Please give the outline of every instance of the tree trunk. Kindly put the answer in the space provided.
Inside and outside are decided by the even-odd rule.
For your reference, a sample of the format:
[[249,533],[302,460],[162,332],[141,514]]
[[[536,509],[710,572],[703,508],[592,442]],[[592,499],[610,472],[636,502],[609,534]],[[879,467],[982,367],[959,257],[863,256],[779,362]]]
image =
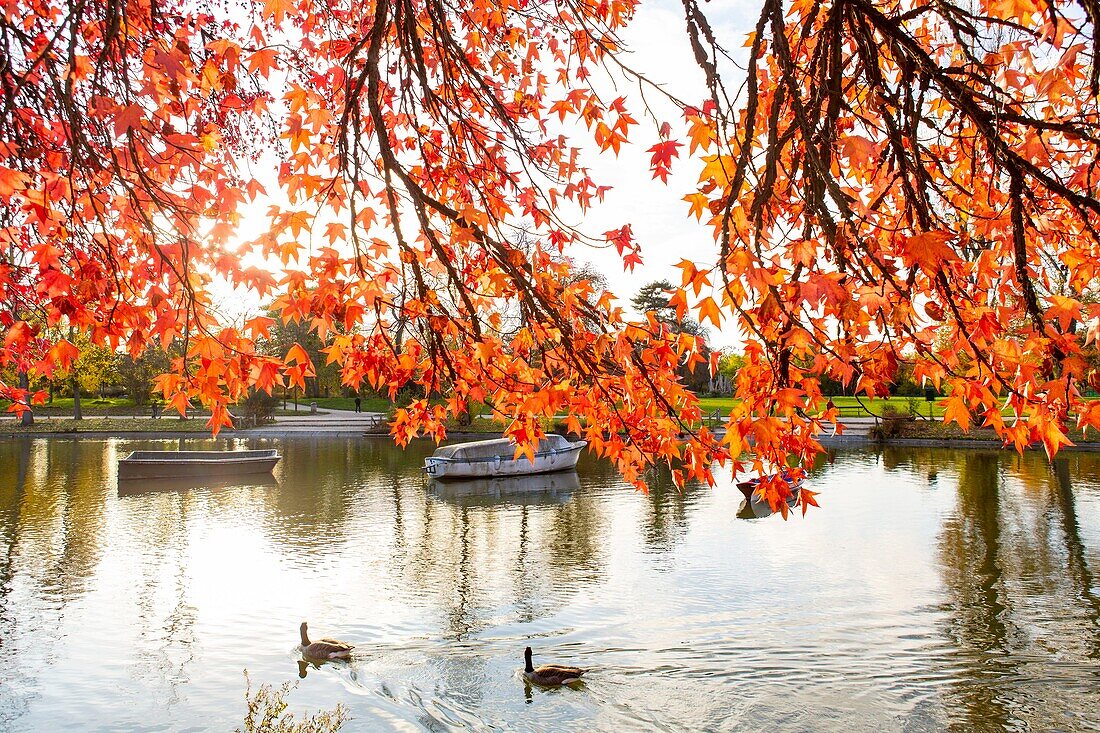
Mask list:
[[73,391],[73,420],[82,420],[82,414],[80,388],[75,375],[71,378],[71,382]]
[[[29,397],[28,400],[28,409],[21,414],[20,421],[21,426],[26,427],[33,425],[34,419],[33,413],[29,408]],[[20,389],[29,392],[29,380],[26,371],[20,371],[18,374],[18,383]]]

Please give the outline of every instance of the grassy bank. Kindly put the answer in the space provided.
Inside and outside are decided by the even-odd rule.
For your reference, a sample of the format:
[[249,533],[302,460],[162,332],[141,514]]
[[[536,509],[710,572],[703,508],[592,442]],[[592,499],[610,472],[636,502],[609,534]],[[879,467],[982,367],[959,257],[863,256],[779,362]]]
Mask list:
[[[835,405],[842,409],[842,416],[866,415],[859,402],[874,414],[881,415],[888,406],[902,413],[908,411],[911,399],[922,416],[929,416],[929,404],[922,398],[895,397],[875,400],[845,396],[832,397]],[[137,406],[127,397],[94,398],[85,396],[81,401],[82,412],[86,416],[138,417],[151,415],[151,404]],[[338,410],[355,411],[354,397],[325,397],[309,398],[300,396],[295,411],[293,399],[279,400],[277,414],[300,414],[309,412],[311,402],[315,402],[319,410]],[[35,414],[60,417],[71,416],[73,411],[73,397],[57,397],[51,403],[34,407]],[[738,402],[730,397],[700,397],[700,405],[705,414],[719,410],[725,416]],[[395,404],[386,397],[362,397],[361,409],[365,412],[389,413]],[[473,414],[488,413],[484,405],[472,405]],[[942,416],[942,408],[933,404],[931,415]],[[0,401],[0,411],[6,408],[8,403]]]
[[[832,401],[840,411],[840,418],[882,416],[889,411],[902,415],[914,412],[922,417],[942,418],[944,411],[936,402],[929,403],[922,397],[896,397],[873,399],[850,396],[833,396]],[[100,399],[82,398],[82,410],[86,418],[108,416],[114,419],[130,419],[151,416],[151,405],[138,407],[125,397]],[[293,400],[287,400],[285,410],[280,399],[275,415],[309,415],[310,402],[316,402],[320,411],[354,411],[354,397],[330,397],[308,398],[300,397],[295,411]],[[72,397],[62,398],[58,397],[50,405],[34,407],[36,416],[54,419],[71,417],[73,408]],[[699,398],[701,410],[708,417],[716,411],[724,418],[738,402],[731,397],[708,397]],[[396,405],[385,397],[368,397],[362,399],[361,408],[363,412],[390,413]],[[471,406],[472,413],[476,415],[486,414],[490,411],[482,404]],[[197,420],[203,419],[205,413],[195,412],[190,416]],[[176,418],[176,413],[166,410],[165,419]],[[6,403],[0,403],[0,413],[6,407]],[[230,410],[236,414],[240,410],[233,406]]]
[[[118,416],[122,417],[147,416],[151,415],[151,406],[147,404],[143,406],[137,406],[129,398],[121,397],[95,398],[84,396],[81,400],[81,409],[84,416]],[[56,397],[53,401],[42,405],[34,405],[33,410],[36,416],[64,417],[71,416],[74,410],[74,401],[72,397]],[[10,402],[0,402],[0,411],[6,410]]]
[[[888,408],[905,415],[911,406],[922,416],[943,417],[943,408],[934,403],[929,403],[922,397],[899,397],[881,398],[873,400],[865,397],[843,396],[835,396],[831,398],[835,406],[841,410],[841,417],[853,417],[875,415],[881,416]],[[731,397],[700,397],[700,406],[704,413],[710,413],[719,410],[726,416],[738,402]]]
[[0,419],[0,434],[8,435],[58,434],[103,432],[118,433],[136,432],[141,433],[164,432],[169,433],[211,433],[203,418],[184,420],[177,419],[123,418],[91,417],[80,420],[74,420],[70,418],[59,418],[43,419],[39,416],[31,427],[22,427],[16,419]]
[[[883,430],[888,438],[915,439],[919,440],[984,443],[1000,447],[1004,441],[990,428],[972,428],[966,433],[955,423],[948,424],[918,419],[918,420],[899,420],[890,425],[884,425]],[[1080,430],[1075,429],[1067,432],[1067,437],[1074,443],[1100,443],[1100,433],[1094,430],[1084,433]]]
[[[136,405],[129,398],[121,397],[103,399],[84,397],[81,401],[81,410],[85,417],[139,418],[152,416],[152,405],[148,403],[140,406]],[[287,399],[285,410],[281,398],[275,414],[282,415],[300,415],[309,413],[310,402],[316,402],[320,410],[354,410],[354,398],[333,397],[335,398],[298,398],[298,410],[294,410],[294,399]],[[53,402],[32,407],[35,415],[53,418],[71,417],[74,410],[74,402],[72,397],[57,397]],[[362,407],[363,412],[387,412],[392,406],[391,402],[384,398],[368,398],[363,400]],[[165,417],[177,417],[179,414],[162,406]],[[9,402],[0,401],[0,413],[7,409]],[[190,411],[192,415],[210,415],[200,410]],[[241,409],[235,405],[230,407],[231,412],[237,413]]]

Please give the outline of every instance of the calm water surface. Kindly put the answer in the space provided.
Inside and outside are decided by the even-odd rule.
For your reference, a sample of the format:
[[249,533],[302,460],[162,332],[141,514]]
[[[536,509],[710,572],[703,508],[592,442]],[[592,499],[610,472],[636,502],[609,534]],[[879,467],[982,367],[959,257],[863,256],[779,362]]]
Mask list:
[[[114,465],[130,449],[178,447],[176,441],[0,440],[0,730],[232,730],[242,723],[246,668],[254,683],[296,681],[292,710],[348,706],[351,730],[636,731],[817,730],[1100,730],[1100,454],[1071,454],[1051,468],[1042,456],[932,449],[838,452],[812,472],[823,509],[804,518],[737,518],[741,495],[729,483],[677,493],[658,475],[649,496],[632,492],[604,465],[582,458],[578,478],[555,476],[534,493],[477,495],[469,487],[428,485],[417,469],[428,445],[401,452],[382,440],[253,440],[251,447],[279,447],[285,457],[268,483],[119,493]],[[594,669],[583,690],[529,689],[516,674],[528,642],[541,660],[569,662]],[[315,633],[356,642],[361,652],[353,662],[307,669],[299,680],[296,626],[304,619]],[[188,449],[228,444],[189,440]]]

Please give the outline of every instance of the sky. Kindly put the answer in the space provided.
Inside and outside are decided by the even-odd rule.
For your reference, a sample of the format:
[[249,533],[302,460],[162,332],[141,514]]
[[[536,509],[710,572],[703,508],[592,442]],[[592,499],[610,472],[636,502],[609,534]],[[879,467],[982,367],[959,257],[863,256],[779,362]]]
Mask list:
[[[651,178],[648,148],[658,140],[652,121],[643,118],[644,108],[635,89],[626,94],[631,113],[640,123],[632,136],[635,143],[624,147],[618,156],[600,155],[592,145],[586,160],[598,184],[613,186],[602,205],[590,212],[584,224],[588,231],[600,233],[630,223],[640,247],[644,264],[627,273],[614,250],[575,249],[574,256],[588,260],[607,276],[611,291],[627,302],[643,284],[663,278],[677,284],[681,272],[674,265],[686,258],[702,266],[713,266],[718,256],[711,227],[688,216],[688,205],[682,197],[697,190],[699,162],[678,158],[666,183]],[[624,62],[685,102],[700,104],[708,97],[703,73],[696,63],[689,45],[682,4],[670,0],[645,1],[624,36],[629,53]],[[744,51],[742,47],[759,14],[759,4],[751,0],[712,0],[703,7],[718,37],[735,56]],[[683,117],[656,94],[646,95],[653,108],[671,122],[675,133]],[[735,346],[736,335],[709,328],[713,347]],[[736,68],[722,70],[728,87],[735,90],[744,76]]]
[[[605,74],[596,76],[596,86],[603,85],[611,95],[625,95],[629,112],[640,122],[631,132],[631,143],[623,146],[618,155],[601,154],[582,125],[567,133],[582,150],[582,158],[597,184],[611,186],[603,202],[592,207],[581,219],[575,215],[564,217],[588,234],[601,238],[603,233],[630,223],[644,263],[627,272],[614,248],[574,247],[566,253],[580,261],[587,261],[607,277],[609,288],[630,312],[629,299],[646,283],[664,278],[677,285],[680,272],[674,265],[685,258],[705,267],[713,266],[718,253],[710,227],[689,216],[684,196],[697,190],[698,161],[677,159],[667,183],[651,178],[649,147],[658,141],[657,124],[648,116],[636,83],[613,90]],[[674,0],[644,0],[623,36],[626,48],[625,63],[685,102],[700,104],[707,98],[704,76],[695,61],[689,45],[682,4]],[[703,8],[717,35],[734,56],[744,55],[743,45],[759,14],[759,3],[755,0],[710,0]],[[262,197],[243,211],[238,236],[241,242],[255,238],[267,228],[267,202]],[[217,293],[224,316],[231,318],[258,311],[260,303],[253,295],[224,288]],[[684,130],[681,114],[659,94],[649,90],[645,99],[660,121],[671,122],[674,136]],[[276,191],[274,158],[263,158],[252,172],[272,192]],[[738,345],[735,331],[708,328],[712,347],[720,348]],[[722,70],[728,88],[736,90],[744,74],[731,66]]]

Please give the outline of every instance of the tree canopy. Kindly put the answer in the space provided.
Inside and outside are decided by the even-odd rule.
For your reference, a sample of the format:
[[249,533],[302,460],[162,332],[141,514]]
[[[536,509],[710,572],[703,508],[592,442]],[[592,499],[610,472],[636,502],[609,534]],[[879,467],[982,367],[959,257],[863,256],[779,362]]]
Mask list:
[[[1052,453],[1064,444],[1067,421],[1100,428],[1100,404],[1083,401],[1082,388],[1095,377],[1082,353],[1098,329],[1097,72],[1094,3],[1025,0],[946,1],[764,0],[749,39],[719,37],[698,0],[682,0],[685,30],[709,92],[703,100],[672,99],[678,116],[639,124],[628,99],[596,86],[597,66],[659,95],[625,63],[620,35],[639,7],[635,0],[453,0],[179,2],[11,0],[0,15],[0,361],[27,375],[68,369],[79,351],[56,326],[73,327],[98,345],[139,353],[150,343],[184,342],[186,350],[157,386],[176,409],[196,400],[211,407],[213,429],[229,422],[225,405],[253,388],[302,383],[317,367],[298,344],[278,358],[257,351],[273,325],[264,315],[231,325],[219,318],[210,289],[220,279],[272,299],[285,321],[308,324],[346,384],[392,391],[417,383],[428,396],[397,412],[392,428],[397,440],[444,433],[444,420],[471,402],[489,403],[524,450],[540,435],[539,418],[568,412],[569,426],[636,483],[649,462],[669,462],[677,479],[711,480],[711,467],[752,443],[755,469],[812,455],[827,420],[818,380],[827,375],[870,395],[884,394],[902,362],[947,392],[947,420],[988,423],[1018,447],[1040,440]],[[651,143],[653,176],[665,180],[673,164],[699,171],[697,190],[668,192],[714,229],[714,260],[683,263],[671,307],[745,336],[735,409],[722,442],[699,424],[698,402],[676,377],[681,362],[703,359],[700,340],[652,318],[631,322],[609,293],[571,275],[570,258],[591,243],[613,246],[628,269],[642,262],[630,223],[595,236],[569,224],[565,211],[588,211],[607,190],[586,169],[571,129],[587,130],[591,145],[612,156],[632,139]],[[270,228],[253,242],[232,237],[244,206],[267,194]],[[276,165],[279,190],[267,192],[249,171]],[[731,47],[747,46],[747,72],[733,77]],[[0,392],[23,406],[32,396],[6,382]],[[501,328],[504,308],[520,312],[522,327]]]
[[658,320],[669,325],[674,331],[686,333],[697,336],[705,336],[705,330],[699,323],[682,311],[678,312],[671,302],[675,289],[668,280],[663,279],[650,282],[642,286],[631,299],[632,306],[641,313],[653,313]]
[[712,382],[711,350],[706,342],[707,330],[690,316],[676,310],[671,303],[671,295],[676,291],[668,280],[656,280],[643,285],[631,299],[631,304],[638,312],[655,318],[657,322],[668,328],[675,335],[685,334],[701,339],[696,350],[703,360],[693,359],[694,353],[685,359],[679,370],[680,379],[690,389],[695,392],[707,390]]

